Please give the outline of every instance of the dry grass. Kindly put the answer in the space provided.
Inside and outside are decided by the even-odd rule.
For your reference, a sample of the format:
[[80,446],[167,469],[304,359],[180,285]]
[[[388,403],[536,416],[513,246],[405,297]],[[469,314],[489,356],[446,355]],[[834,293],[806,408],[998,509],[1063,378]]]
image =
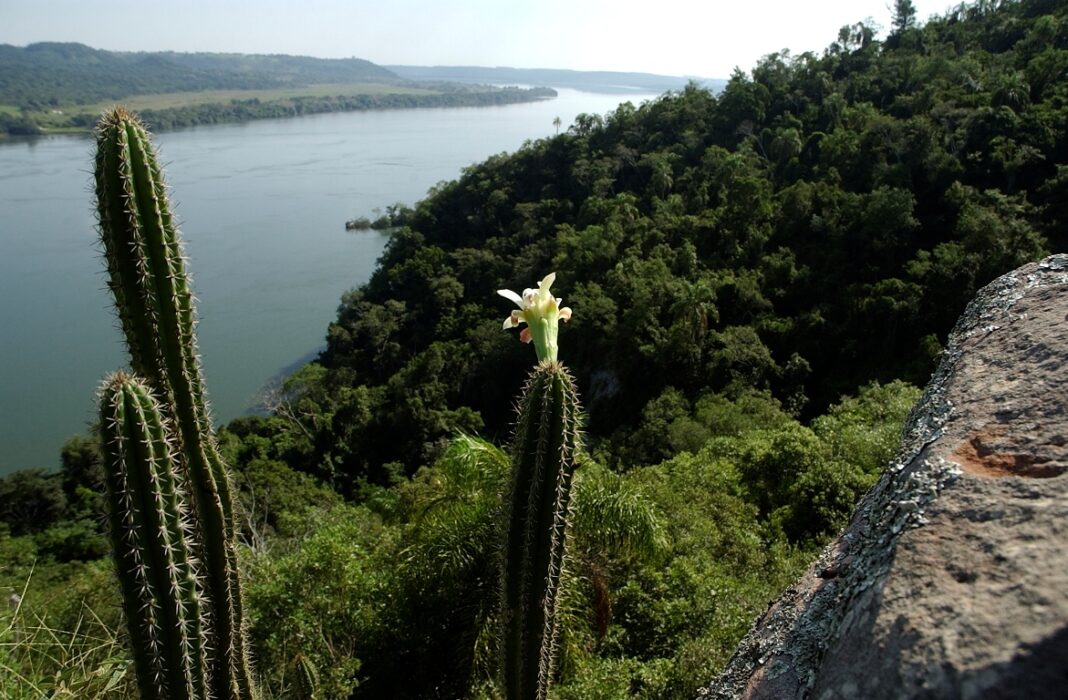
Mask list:
[[[290,99],[298,97],[322,97],[393,94],[422,95],[438,94],[433,90],[381,84],[363,83],[359,84],[330,84],[312,85],[303,87],[255,90],[215,90],[130,96],[122,99],[122,104],[135,111],[165,109],[204,104],[228,104],[234,100],[258,99],[262,102]],[[96,104],[68,108],[70,113],[90,112],[97,113],[113,105],[115,100]]]

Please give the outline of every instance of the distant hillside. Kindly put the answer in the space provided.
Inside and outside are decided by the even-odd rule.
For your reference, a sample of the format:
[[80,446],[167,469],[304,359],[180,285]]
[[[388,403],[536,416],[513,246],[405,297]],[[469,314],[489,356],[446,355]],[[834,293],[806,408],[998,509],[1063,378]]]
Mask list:
[[400,82],[396,74],[363,59],[322,59],[298,56],[160,52],[156,53],[127,53],[94,49],[83,44],[48,42],[19,47],[0,44],[0,104],[34,108],[115,100],[133,95],[209,90],[266,89],[329,83],[383,83]]
[[412,81],[363,59],[322,59],[303,56],[157,52],[153,53],[129,53],[100,50],[76,43],[38,43],[23,47],[0,44],[0,136],[88,131],[106,106],[118,100],[137,110],[152,128],[161,129],[338,111],[503,105],[552,98],[557,94],[549,88],[517,89],[472,84],[467,81]]
[[448,66],[391,66],[385,66],[398,76],[412,80],[442,80],[458,82],[537,85],[570,88],[594,92],[619,93],[648,92],[662,92],[682,89],[692,80],[714,92],[726,85],[727,80],[658,75],[645,73],[602,71],[582,71],[555,69],[521,69],[504,67]]

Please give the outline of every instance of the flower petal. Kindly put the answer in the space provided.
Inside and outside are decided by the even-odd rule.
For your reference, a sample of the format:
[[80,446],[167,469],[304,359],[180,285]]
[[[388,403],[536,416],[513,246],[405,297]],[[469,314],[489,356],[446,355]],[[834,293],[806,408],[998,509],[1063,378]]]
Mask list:
[[517,327],[522,322],[526,320],[522,311],[516,310],[511,312],[509,317],[504,320],[503,329],[507,329]]
[[521,331],[519,338],[522,342],[526,343],[530,343],[532,340],[532,335],[529,326]]
[[523,300],[518,294],[511,290],[505,289],[501,289],[496,292],[501,296],[506,298],[514,302],[521,308],[523,307]]
[[544,293],[548,293],[550,287],[554,282],[556,277],[555,272],[550,273],[543,278],[539,284],[539,291]]
[[560,319],[564,320],[566,322],[570,320],[572,316],[572,310],[568,307],[563,307],[559,309],[558,315]]

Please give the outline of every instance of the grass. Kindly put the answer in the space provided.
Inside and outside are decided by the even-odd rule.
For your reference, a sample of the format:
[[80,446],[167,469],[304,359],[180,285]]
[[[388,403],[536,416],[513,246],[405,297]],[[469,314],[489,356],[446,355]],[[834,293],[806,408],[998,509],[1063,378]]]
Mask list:
[[77,698],[89,700],[132,697],[134,680],[130,661],[116,631],[105,622],[84,602],[77,618],[69,630],[55,628],[39,615],[28,611],[23,603],[30,588],[31,572],[19,597],[13,597],[11,609],[0,617],[0,696],[14,700]]
[[174,108],[203,104],[227,104],[232,101],[257,99],[266,102],[304,97],[317,97],[396,94],[424,95],[437,94],[435,90],[371,83],[354,84],[325,84],[300,87],[254,90],[214,90],[130,96],[122,99],[68,108],[71,113],[87,112],[98,113],[118,102],[134,110],[150,110]]

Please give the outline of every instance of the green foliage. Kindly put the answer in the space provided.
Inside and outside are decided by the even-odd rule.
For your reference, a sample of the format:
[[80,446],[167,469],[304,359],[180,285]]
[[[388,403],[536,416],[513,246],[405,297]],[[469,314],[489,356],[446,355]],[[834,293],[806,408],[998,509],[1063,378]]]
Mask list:
[[62,521],[34,536],[34,541],[39,556],[50,558],[58,562],[85,561],[95,561],[107,555],[110,549],[106,539],[101,533],[99,519],[83,519]]
[[618,440],[603,446],[602,453],[610,463],[639,464],[653,464],[668,459],[681,452],[697,452],[714,436],[736,436],[757,428],[777,428],[794,420],[782,408],[778,400],[765,393],[745,389],[732,399],[718,393],[706,393],[692,403],[677,389],[669,386],[660,396],[646,404],[638,427],[623,440]]
[[103,532],[103,474],[96,440],[77,436],[65,442],[61,454],[61,469],[58,474],[39,470],[18,471],[0,479],[0,521],[6,529],[4,533],[16,537],[31,535],[37,556],[59,562],[96,560],[107,553],[107,544]]
[[[393,489],[399,498],[380,515],[364,507],[343,506],[307,512],[307,530],[295,536],[271,539],[272,545],[252,558],[249,573],[249,605],[260,668],[266,669],[267,691],[284,696],[294,692],[299,679],[297,654],[318,668],[322,697],[375,698],[385,696],[401,698],[458,697],[489,683],[495,674],[500,540],[504,497],[510,472],[509,457],[499,449],[473,437],[459,436],[436,463]],[[604,615],[603,581],[596,575],[608,562],[625,561],[636,567],[664,553],[665,542],[660,519],[642,492],[594,463],[583,463],[575,484],[574,504],[582,510],[574,525],[574,562],[561,582],[562,666],[570,670],[589,657],[601,626],[611,622]]]
[[873,482],[894,456],[901,440],[900,428],[911,408],[920,399],[920,390],[901,381],[896,381],[885,385],[872,384],[862,388],[857,396],[844,398],[824,415],[812,420],[811,428],[828,450],[828,457],[835,462],[853,464]]
[[310,476],[295,471],[282,462],[272,460],[256,459],[238,468],[236,472],[239,499],[253,535],[259,538],[278,535],[282,536],[305,533],[307,528],[306,518],[309,512],[316,508],[329,508],[340,504],[342,500],[336,492],[318,483]]
[[580,561],[584,558],[610,558],[621,561],[639,561],[654,560],[663,554],[666,544],[662,521],[655,511],[650,509],[646,494],[632,482],[587,459],[582,462],[576,476],[572,523],[571,560]]
[[916,24],[916,9],[912,0],[895,0],[892,10],[891,29],[893,35],[897,38],[906,31],[914,28]]
[[100,461],[99,445],[96,439],[82,436],[73,436],[61,448],[61,466],[60,473],[69,508],[74,513],[87,518],[100,518],[104,512],[102,497],[104,477],[103,468]]
[[556,691],[556,697],[562,700],[615,700],[632,697],[643,698],[659,698],[665,685],[664,668],[669,662],[661,661],[650,663],[643,663],[637,659],[619,658],[597,658],[589,663],[583,670],[583,675],[575,681],[562,686]]
[[250,562],[248,596],[252,639],[255,644],[266,687],[283,697],[293,692],[300,682],[301,670],[293,664],[299,655],[320,670],[320,689],[325,697],[347,697],[357,686],[360,663],[358,656],[375,633],[384,626],[381,616],[390,612],[375,603],[385,600],[392,581],[391,568],[373,554],[386,549],[382,527],[377,518],[363,510],[341,508],[322,512],[314,524],[310,535],[301,542],[298,549],[271,557],[256,557]]
[[55,523],[64,515],[67,508],[67,500],[62,487],[62,480],[58,475],[42,470],[20,470],[0,479],[0,522],[6,524],[12,534],[19,535],[42,531]]
[[365,508],[338,507],[309,513],[307,534],[294,539],[292,548],[283,544],[253,559],[250,574],[249,603],[260,667],[266,669],[268,690],[284,696],[297,684],[296,652],[319,670],[322,697],[383,698],[461,697],[475,674],[488,677],[490,660],[475,648],[494,606],[497,579],[495,543],[499,537],[501,494],[508,472],[508,457],[489,443],[462,436],[450,445],[439,461],[396,488],[398,498],[383,518]]
[[774,429],[756,429],[744,435],[742,440],[728,438],[712,441],[719,451],[730,456],[739,469],[749,502],[756,504],[762,513],[792,541],[804,541],[817,536],[830,534],[842,527],[860,495],[871,486],[890,461],[900,441],[900,428],[909,410],[919,396],[919,390],[901,381],[884,386],[874,384],[864,388],[857,397],[845,399],[813,422],[811,429],[790,421]]
[[[671,656],[676,649],[675,640],[684,630],[695,636],[710,628],[715,613],[715,628],[726,634],[733,625],[736,631],[748,623],[748,618],[739,612],[747,603],[748,596],[736,597],[733,592],[720,596],[716,591],[717,584],[742,587],[740,579],[760,578],[768,563],[763,540],[767,536],[757,521],[759,511],[744,499],[744,489],[738,469],[729,460],[716,456],[715,448],[709,447],[694,455],[686,453],[659,465],[635,471],[632,477],[666,516],[671,555],[667,566],[646,568],[637,577],[620,588],[616,614],[623,619],[620,642],[639,657]],[[677,598],[684,596],[700,604],[691,610]],[[705,579],[700,573],[714,566],[714,574]]]
[[[860,491],[851,490],[847,498],[815,502],[816,513],[803,516],[813,494],[835,493],[844,476],[861,474],[866,485],[891,457],[902,420],[918,391],[906,384],[868,386],[804,428],[765,395],[748,393],[732,401],[718,394],[700,398],[676,416],[676,426],[701,426],[701,449],[619,474],[584,457],[576,473],[572,501],[572,537],[559,598],[560,674],[553,692],[558,697],[690,698],[723,665],[755,615],[804,567],[819,542],[806,536],[812,523],[841,523]],[[388,490],[370,494],[363,506],[342,505],[321,486],[260,453],[271,441],[254,433],[229,433],[222,443],[246,481],[258,485],[241,494],[254,513],[270,502],[272,526],[262,527],[247,560],[247,607],[265,692],[270,697],[302,697],[307,668],[317,670],[319,697],[493,697],[498,598],[498,542],[510,468],[508,455],[488,442],[464,435],[453,440],[435,463]],[[75,630],[79,615],[102,614],[106,628],[117,630],[116,604],[103,562],[63,564],[39,551],[39,537],[0,537],[0,583],[19,591],[37,561],[30,600],[50,630]],[[70,687],[100,687],[99,667],[128,685],[133,677],[119,641],[61,669]],[[19,665],[36,686],[46,688],[59,667],[26,648]],[[773,477],[777,468],[789,477],[762,512],[754,480]]]
[[[919,391],[900,382],[885,386],[874,385],[835,406],[810,429],[801,426],[764,397],[752,394],[731,402],[721,397],[700,401],[702,411],[726,418],[727,432],[709,438],[700,450],[609,478],[654,508],[658,546],[638,560],[616,553],[600,557],[599,573],[610,598],[610,623],[583,654],[572,655],[556,692],[562,697],[610,697],[691,698],[727,660],[754,617],[796,575],[831,528],[840,526],[874,475],[886,465],[897,445],[896,434]],[[586,515],[582,488],[576,496],[576,547],[585,540],[579,526],[598,517],[597,509]],[[857,449],[858,460],[848,457],[851,449]]]
[[[743,501],[739,474],[729,464],[704,451],[698,455],[683,455],[660,465],[633,470],[624,477],[629,489],[637,489],[654,508],[664,542],[658,555],[646,560],[607,557],[602,570],[610,593],[611,613],[606,632],[584,657],[576,659],[557,690],[561,697],[615,697],[630,696],[653,698],[692,697],[713,670],[723,664],[754,615],[803,560],[778,544],[778,551],[769,546],[755,508]],[[605,676],[609,667],[625,674],[611,682]],[[604,695],[614,684],[627,690],[622,695]]]

